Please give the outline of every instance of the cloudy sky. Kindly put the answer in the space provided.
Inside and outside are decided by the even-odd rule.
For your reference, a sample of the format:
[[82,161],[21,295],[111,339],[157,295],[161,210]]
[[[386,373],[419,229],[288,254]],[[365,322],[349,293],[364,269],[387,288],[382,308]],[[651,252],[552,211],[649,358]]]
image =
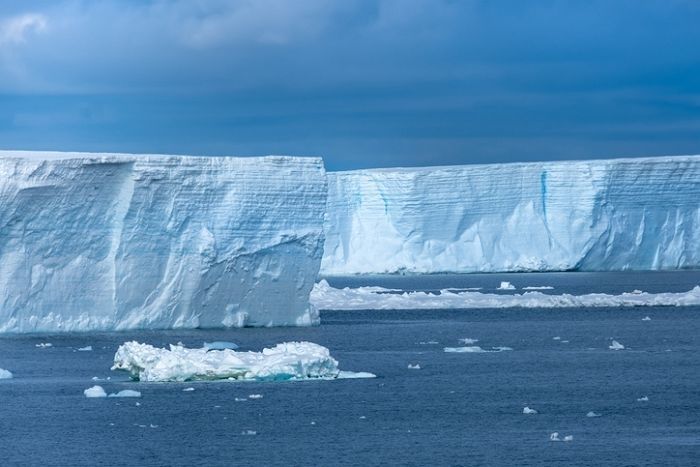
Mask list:
[[83,0],[24,1],[0,3],[0,148],[225,155],[291,154],[324,156],[330,170],[383,166],[401,166],[700,153],[700,3],[692,0],[539,1],[457,0]]

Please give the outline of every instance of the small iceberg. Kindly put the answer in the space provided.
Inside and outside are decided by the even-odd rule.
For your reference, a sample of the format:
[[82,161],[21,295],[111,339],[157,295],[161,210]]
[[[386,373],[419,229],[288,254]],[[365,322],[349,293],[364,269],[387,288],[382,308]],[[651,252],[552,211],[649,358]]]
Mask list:
[[107,395],[105,391],[101,386],[97,385],[96,385],[84,390],[84,393],[85,397],[90,398],[102,398],[107,397]]
[[599,417],[601,416],[601,414],[591,411],[589,411],[586,415],[586,417],[590,418]]
[[0,368],[0,380],[3,379],[11,379],[13,378],[13,374],[10,371]]
[[245,430],[241,432],[241,435],[248,436],[252,436],[257,435],[257,432],[253,430]]
[[558,341],[562,340],[561,339],[561,337],[560,336],[557,336],[553,337],[553,340]]
[[639,398],[637,398],[638,403],[639,402],[648,402],[649,400],[648,396],[643,396]]
[[247,397],[250,399],[262,399],[263,397],[263,395],[261,394],[251,394]]
[[619,342],[615,340],[612,340],[611,344],[609,347],[610,350],[624,350],[625,348],[626,347]]
[[642,321],[651,321],[651,318],[648,316],[644,316],[646,317],[642,318]]
[[516,288],[514,285],[507,281],[502,281],[497,289],[500,290],[515,290]]
[[534,409],[532,409],[526,406],[525,408],[524,406],[522,413],[528,415],[534,414],[538,414],[538,411]]
[[184,392],[190,392],[195,391],[195,388],[193,387],[188,387],[181,390]]
[[91,351],[93,350],[92,346],[87,346],[79,348],[76,350],[83,352],[87,351]]
[[46,342],[48,343],[40,343],[35,345],[35,347],[40,348],[48,348],[54,346],[52,345],[54,344]]
[[563,442],[568,442],[573,440],[573,435],[567,435],[563,437],[565,438],[560,438],[558,432],[552,432],[550,436],[550,441],[556,442],[565,441]]
[[217,350],[223,350],[227,349],[232,350],[236,350],[240,347],[238,345],[232,342],[224,341],[215,341],[213,342],[204,342],[203,348],[208,351]]
[[421,369],[420,364],[408,364],[408,369],[420,370]]
[[128,398],[129,397],[141,397],[141,392],[127,389],[128,390],[122,390],[116,393],[111,393],[108,397]]
[[172,345],[167,349],[131,341],[120,346],[115,354],[112,369],[127,371],[134,380],[154,382],[171,381],[216,380],[244,380],[267,381],[318,379],[369,378],[376,376],[370,373],[359,373],[339,370],[337,361],[330,354],[329,349],[311,342],[285,342],[258,352],[240,352],[229,349],[211,352],[204,348],[193,349],[178,345]]
[[522,288],[524,289],[522,290],[551,290],[555,288],[551,286],[527,286]]

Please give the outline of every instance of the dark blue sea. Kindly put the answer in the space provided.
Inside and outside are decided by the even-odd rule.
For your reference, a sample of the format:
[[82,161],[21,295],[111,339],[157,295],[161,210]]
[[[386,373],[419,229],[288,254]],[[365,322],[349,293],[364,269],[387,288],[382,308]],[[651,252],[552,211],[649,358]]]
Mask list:
[[[700,307],[652,308],[612,309],[550,309],[376,311],[323,311],[321,327],[293,328],[134,332],[57,335],[8,336],[0,338],[0,367],[14,372],[14,379],[0,381],[0,466],[136,466],[356,465],[463,466],[497,465],[550,466],[700,466]],[[180,341],[195,348],[212,339],[234,341],[244,350],[256,350],[288,340],[308,340],[328,347],[343,369],[376,373],[377,379],[257,383],[245,382],[141,383],[109,370],[117,346],[130,339],[161,346]],[[380,285],[408,290],[479,287],[489,292],[505,279],[518,287],[548,285],[556,287],[543,293],[623,292],[637,289],[650,292],[680,292],[700,284],[700,273],[689,271],[669,273],[592,273],[414,276],[330,278],[334,286]],[[98,383],[109,393],[131,388],[142,392],[140,399],[115,398],[87,399],[82,391]],[[514,350],[486,353],[445,353],[442,348],[460,346],[459,338],[477,339],[482,348],[506,346]],[[574,437],[570,442],[550,442],[551,433]],[[624,351],[609,350],[612,338],[625,345]],[[523,415],[526,406],[539,413]],[[90,344],[92,352],[76,351]],[[35,347],[48,341],[53,347]]]

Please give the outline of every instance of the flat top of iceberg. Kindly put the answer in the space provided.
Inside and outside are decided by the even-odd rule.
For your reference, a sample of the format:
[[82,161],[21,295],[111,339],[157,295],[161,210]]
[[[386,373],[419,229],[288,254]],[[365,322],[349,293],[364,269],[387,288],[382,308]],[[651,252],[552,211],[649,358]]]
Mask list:
[[92,152],[82,152],[70,151],[66,152],[58,151],[40,151],[18,150],[0,150],[0,158],[10,158],[30,160],[59,160],[86,159],[107,161],[108,160],[124,160],[129,161],[139,159],[166,159],[170,158],[185,159],[219,159],[224,160],[237,159],[246,160],[253,164],[261,159],[274,160],[292,160],[314,164],[322,163],[322,158],[318,156],[300,156],[278,155],[250,156],[241,156],[219,155],[214,156],[194,155],[153,154],[149,153],[142,154],[126,153]]
[[594,163],[598,164],[613,163],[617,164],[622,163],[636,164],[642,162],[683,161],[697,161],[700,155],[662,155],[658,156],[622,157],[617,157],[602,159],[586,159],[564,160],[513,162],[508,162],[481,164],[467,164],[435,166],[397,167],[386,167],[350,170],[333,172],[338,174],[369,173],[421,172],[428,172],[446,169],[451,170],[460,169],[477,170],[506,165],[511,166],[527,166],[574,165],[584,163]]

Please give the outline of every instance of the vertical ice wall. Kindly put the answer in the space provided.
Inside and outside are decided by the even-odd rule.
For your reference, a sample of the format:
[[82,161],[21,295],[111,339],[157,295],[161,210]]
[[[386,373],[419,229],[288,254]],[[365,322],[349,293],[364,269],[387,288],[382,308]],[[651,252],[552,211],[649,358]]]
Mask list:
[[323,223],[327,189],[323,164],[319,158],[272,157],[242,158],[63,153],[0,152],[0,332],[14,332],[149,328],[288,325],[313,324],[318,319],[307,298],[318,273],[322,253]]
[[403,271],[423,273],[462,272],[657,269],[700,267],[700,155],[652,158],[440,167],[408,169],[380,169],[330,173],[325,248],[320,274],[390,273]]

